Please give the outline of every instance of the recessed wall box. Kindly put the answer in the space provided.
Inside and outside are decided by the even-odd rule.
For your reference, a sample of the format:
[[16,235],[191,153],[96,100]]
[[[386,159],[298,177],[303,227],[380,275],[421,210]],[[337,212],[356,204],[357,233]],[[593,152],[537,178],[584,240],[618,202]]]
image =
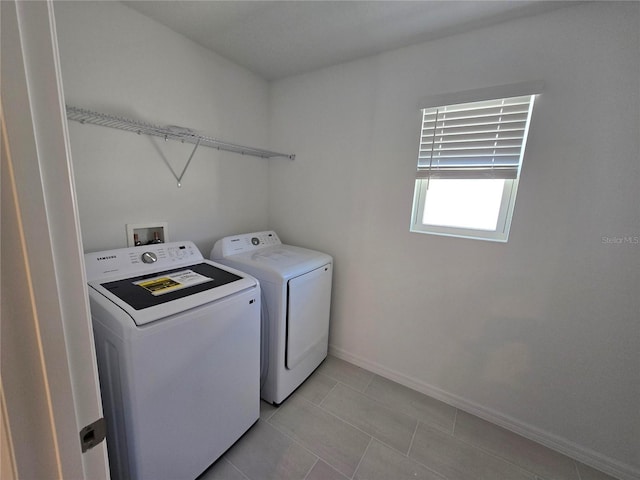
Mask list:
[[169,241],[168,228],[168,222],[149,222],[151,223],[130,224],[126,224],[127,247],[136,246],[136,239],[139,243],[139,245],[144,245],[155,242],[156,244],[158,239],[163,243]]

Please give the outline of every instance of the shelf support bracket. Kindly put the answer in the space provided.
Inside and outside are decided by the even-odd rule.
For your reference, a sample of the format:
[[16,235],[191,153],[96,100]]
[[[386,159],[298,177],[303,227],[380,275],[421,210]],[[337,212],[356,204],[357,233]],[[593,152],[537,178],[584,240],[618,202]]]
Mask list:
[[199,137],[198,139],[181,173],[177,180],[177,186],[181,188],[181,181],[193,157],[200,144],[201,139]]

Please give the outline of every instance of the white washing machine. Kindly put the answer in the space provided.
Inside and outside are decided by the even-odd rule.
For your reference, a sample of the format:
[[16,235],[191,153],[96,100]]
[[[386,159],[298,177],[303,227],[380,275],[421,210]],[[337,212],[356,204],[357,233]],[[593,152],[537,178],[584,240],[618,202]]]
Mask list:
[[266,401],[277,405],[283,401],[317,368],[327,355],[333,261],[330,255],[308,249],[282,244],[275,232],[266,231],[226,237],[217,241],[211,253],[212,259],[252,275],[259,280],[263,296],[262,321],[262,350],[261,397]]
[[192,242],[173,242],[85,254],[85,258],[103,407],[107,426],[107,444],[111,474],[113,479],[195,479],[257,421],[259,414],[260,336],[260,289],[257,280],[249,275],[204,259]]

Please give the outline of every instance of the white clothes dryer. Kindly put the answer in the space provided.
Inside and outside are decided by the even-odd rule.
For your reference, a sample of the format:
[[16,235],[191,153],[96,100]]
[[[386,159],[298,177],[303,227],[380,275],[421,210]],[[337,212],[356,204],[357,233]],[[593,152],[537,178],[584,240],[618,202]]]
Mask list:
[[277,405],[286,399],[322,362],[327,357],[333,261],[332,257],[324,253],[299,247],[283,244],[273,230],[226,237],[217,241],[212,249],[211,259],[252,275],[259,280],[263,297],[262,326],[261,397],[267,402]]
[[205,470],[259,419],[260,330],[260,290],[257,280],[242,272],[205,260],[192,242],[174,242],[85,254],[89,295],[102,399],[107,429],[107,446],[112,479],[194,479]]

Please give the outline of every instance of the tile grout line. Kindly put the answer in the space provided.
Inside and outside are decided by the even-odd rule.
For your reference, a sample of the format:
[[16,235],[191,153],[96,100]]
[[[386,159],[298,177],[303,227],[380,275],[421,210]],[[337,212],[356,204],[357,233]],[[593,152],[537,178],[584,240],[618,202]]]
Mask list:
[[[529,466],[522,465],[515,460],[504,457],[498,452],[494,451],[483,445],[476,444],[471,441],[461,438],[455,435],[455,429],[457,425],[457,417],[460,410],[456,408],[454,419],[453,431],[450,435],[452,438],[470,447],[487,455],[519,469],[534,476],[535,479],[542,478],[537,471],[531,470]],[[574,459],[571,459],[576,467],[577,470],[577,466]],[[580,478],[576,479],[580,480]]]
[[413,444],[415,437],[420,423],[419,419],[417,422],[416,420],[416,425],[414,429],[414,430],[409,446],[406,456],[408,457],[406,458],[410,458],[409,454],[410,454]]
[[[356,388],[332,377],[324,375],[336,381],[336,383],[331,389],[320,404],[316,404],[303,397],[299,397],[307,402],[317,407],[322,411],[330,415],[340,421],[366,435],[374,439],[383,445],[404,456],[411,459],[408,455],[410,451],[421,420],[399,409],[394,409],[390,406],[380,402],[376,398],[356,389]],[[416,425],[406,453],[389,444],[384,440],[376,436],[365,431],[361,428],[351,423],[337,414],[326,409],[322,404],[330,394],[338,385],[342,385],[347,388],[364,396],[375,403],[380,407],[391,412],[396,412],[416,422]],[[434,472],[442,476],[442,474],[434,470],[428,466],[417,462],[417,463]],[[430,428],[438,429],[435,425],[425,424]],[[457,414],[457,408],[454,413]],[[372,380],[375,376],[374,373]]]
[[225,455],[220,459],[223,459],[231,465],[232,467],[233,468],[241,474],[245,479],[250,480],[250,479],[243,471],[227,458],[226,459],[226,455]]
[[[312,455],[323,461],[337,471],[346,478],[349,478],[336,466],[327,459],[321,456],[307,447],[303,444],[296,438],[292,435],[283,430],[283,428],[275,424],[271,423],[271,421],[267,421],[268,424],[277,431],[289,439],[301,448],[308,452]],[[317,406],[303,397],[299,397],[303,400],[315,406]],[[367,434],[370,438],[374,438],[372,436]]]
[[[457,417],[460,412],[467,413],[454,406],[454,415],[453,424],[450,435],[466,444],[479,450],[493,457],[515,466],[526,472],[533,473],[535,477],[538,475],[527,467],[521,465],[514,460],[510,460],[501,456],[489,449],[461,439],[454,434],[457,426]],[[373,382],[377,374],[365,368],[361,367],[341,358],[332,357],[357,368],[372,375],[364,391],[359,391],[356,387],[352,386],[326,374],[324,375],[335,380],[340,383],[357,392],[361,393],[378,404],[390,410],[394,410],[393,408],[379,401],[365,392]],[[559,453],[573,461],[577,474],[577,480],[582,480],[582,477],[577,466],[577,460],[573,458],[563,454],[540,443],[522,436],[514,432],[514,434],[531,441],[536,444],[549,449],[553,452]],[[425,424],[429,428],[440,430],[435,424],[425,422],[411,414],[400,409],[396,411]],[[435,399],[431,396],[405,386],[401,385],[428,398]],[[385,377],[380,377],[394,383],[398,383]],[[500,426],[489,421],[492,425],[500,427]],[[444,401],[445,405],[452,406]],[[477,415],[469,414],[475,416]]]
[[452,433],[450,436],[454,439],[488,456],[500,461],[504,463],[512,466],[528,474],[532,475],[534,479],[539,478],[539,474],[525,466],[519,464],[514,460],[508,459],[502,456],[498,453],[491,450],[489,448],[474,444],[469,441],[456,437]]
[[451,435],[454,436],[455,436],[455,430],[457,421],[458,411],[460,411],[456,408],[454,413],[454,417],[453,422]]
[[[456,426],[459,409],[455,409],[452,433],[444,433],[470,447],[495,459],[515,467],[524,472],[531,474],[537,478],[537,473],[532,471],[525,467],[508,459],[502,457],[497,453],[454,436],[455,426]],[[434,469],[430,466],[422,463],[406,454],[404,454],[399,450],[380,439],[345,420],[332,412],[327,410],[323,407],[318,406],[322,410],[365,434],[370,436],[379,442],[395,451],[400,453],[431,471],[443,476],[443,474]],[[413,444],[419,423],[424,423],[410,415],[400,412],[418,422],[410,443],[409,452]],[[434,430],[441,431],[434,426],[425,423],[426,427]],[[373,399],[379,405],[391,411],[391,408]],[[352,387],[343,383],[343,385],[357,392],[359,392]],[[366,398],[373,398],[368,396]]]
[[[457,424],[457,417],[460,410],[456,408],[454,419],[453,430],[450,436],[456,440],[470,447],[487,455],[519,469],[534,476],[537,479],[544,479],[543,475],[531,469],[531,466],[527,466],[520,464],[517,460],[504,457],[499,452],[495,451],[484,445],[473,443],[472,441],[456,436],[455,431]],[[574,459],[568,458],[574,463],[576,469],[577,471],[577,465]],[[578,471],[578,478],[573,480],[581,480],[581,478]],[[537,445],[541,445],[536,442],[531,441]],[[525,438],[513,432],[517,436]],[[487,422],[494,426],[497,425]],[[474,416],[476,415],[468,414],[470,415]]]
[[577,478],[578,480],[582,480],[582,477],[580,473],[580,470],[577,463],[574,459],[572,459],[574,464],[575,472],[576,470]]
[[[305,402],[320,409],[320,410],[362,433],[370,438],[365,453],[369,448],[372,438],[389,448],[414,461],[418,464],[439,475],[443,475],[428,465],[422,463],[416,459],[410,457],[384,441],[354,425],[322,406],[323,403],[336,388],[340,384],[357,393],[361,394],[375,403],[389,411],[394,411],[394,409],[387,405],[380,402],[375,398],[365,393],[366,389],[370,386],[376,376],[373,373],[363,369],[372,375],[364,391],[360,390],[356,387],[342,381],[332,376],[325,373],[320,373],[336,382],[322,400],[317,404],[303,397],[299,397]],[[531,475],[536,479],[541,478],[536,472],[512,460],[503,457],[489,449],[459,438],[454,435],[457,424],[457,417],[460,411],[458,408],[455,408],[452,428],[451,433],[444,433],[467,445],[475,450],[483,453],[503,463],[514,466],[518,469]],[[277,410],[270,415],[268,423],[289,438],[316,457],[321,459],[342,474],[343,473],[331,463],[304,446],[294,438],[282,431],[270,422],[271,418],[274,417],[278,410]],[[412,415],[399,410],[397,412],[417,421],[416,427],[409,445],[409,453],[412,448],[417,430],[421,421]],[[436,426],[429,424],[424,424],[429,428],[439,430]],[[362,461],[364,454],[357,466],[356,471]],[[572,459],[576,469],[577,471],[577,466],[574,459]],[[578,471],[578,480],[582,480]]]
[[308,471],[303,478],[303,480],[307,480],[311,472],[320,460],[320,457],[316,456],[316,460],[315,461],[311,466]]
[[[543,478],[538,476],[538,474],[529,470],[522,466],[505,459],[492,452],[460,439],[449,434],[446,434],[472,448],[494,459],[514,467],[523,472],[532,476],[532,480],[537,480]],[[446,479],[449,477],[437,470],[432,466],[426,464],[417,459],[407,455],[407,458],[411,460]],[[399,450],[395,449],[393,450],[397,451]]]
[[[481,445],[477,445],[468,441],[455,436],[458,415],[463,411],[458,408],[454,407],[454,415],[452,427],[449,434],[448,432],[447,434],[471,447],[505,463],[509,464],[516,467],[522,471],[528,473],[541,480],[546,480],[546,477],[539,474],[529,468],[532,467],[522,465],[515,460],[509,459],[502,456],[499,453]],[[357,388],[336,379],[335,380],[349,388],[357,392],[361,393],[381,406],[389,410],[396,410],[389,406],[379,401],[374,397],[366,393],[365,392],[373,382],[377,374],[374,373],[361,367],[357,367],[373,375],[364,391],[358,391]],[[429,428],[437,430],[441,430],[434,424],[423,422],[418,418],[411,414],[400,409],[397,409],[398,412],[418,421],[418,424],[423,423]],[[575,480],[583,480],[575,459],[564,455],[572,461],[575,467],[577,474]],[[398,452],[400,451],[387,444],[376,437],[372,437],[380,442]],[[424,396],[432,399],[434,398],[421,392],[417,392]],[[411,441],[409,452],[413,444],[413,442],[417,428]],[[419,462],[416,462],[430,469],[430,467]],[[542,444],[531,440],[535,444],[543,446]],[[523,438],[527,439],[514,432],[511,432]],[[552,451],[559,454],[556,450],[550,449]],[[343,421],[343,419],[335,415],[333,415]],[[344,423],[351,425],[348,421]],[[359,428],[354,425],[353,424],[354,428]],[[495,426],[492,422],[488,422]]]
[[[455,436],[455,432],[457,424],[457,419],[460,409],[455,408],[453,423],[451,433],[446,434],[476,450],[527,473],[533,475],[534,478],[538,478],[538,474],[513,460],[502,457],[500,454],[480,445],[475,444]],[[402,454],[400,450],[388,444],[384,441],[366,432],[357,426],[352,424],[339,416],[319,405],[316,405],[323,411],[329,414],[348,425],[375,439],[384,445]],[[331,378],[337,382],[331,390],[335,389],[339,383],[340,384],[370,399],[380,406],[390,411],[395,411],[391,407],[378,401],[378,400],[353,386],[343,382],[335,378],[325,374],[327,377]],[[419,426],[421,420],[399,409],[398,412],[417,421]],[[366,388],[370,386],[376,374],[360,367],[357,367],[367,372],[373,374]],[[414,459],[419,464],[441,475],[441,473],[434,470],[430,467]],[[417,426],[410,443],[409,452],[413,444],[413,440],[417,431]],[[439,430],[436,426],[426,423],[424,424],[429,428]],[[323,400],[323,401],[330,395],[328,394]],[[579,476],[578,480],[582,480]]]
[[[341,382],[335,379],[331,379],[334,380],[336,382],[326,394],[318,403],[317,406],[321,406],[322,404],[329,396]],[[302,396],[300,397],[312,403],[314,403],[309,400],[308,400]]]
[[357,472],[370,446],[374,439],[372,435],[358,463],[355,468],[353,473],[350,478],[354,479]]
[[[314,403],[302,397],[301,399],[320,409],[323,412],[333,417],[343,423],[351,427],[361,433],[377,441],[385,446],[402,455],[406,456],[402,451],[391,445],[384,440],[379,438],[372,434],[365,431],[360,427],[349,422],[333,412],[329,411],[324,407],[320,405]],[[355,391],[359,393],[363,393],[356,390]],[[406,415],[410,418],[412,417]]]
[[364,387],[363,390],[359,390],[358,387],[349,384],[339,378],[333,376],[326,372],[318,372],[321,374],[331,379],[350,387],[351,388],[362,393],[366,390],[373,380],[376,374],[368,370],[346,361],[337,357],[333,356],[333,358],[345,363],[371,376]]
[[[417,422],[421,422],[430,427],[444,432],[450,435],[453,427],[447,427],[436,422],[430,422],[421,418],[420,416],[416,416],[400,406],[396,406],[380,401],[377,397],[365,392],[373,382],[377,374],[373,374],[373,375],[364,392],[351,385],[330,377],[337,382],[337,384],[341,384],[349,389],[361,394],[379,406],[389,411],[400,414]],[[420,395],[430,399],[435,400],[427,395],[420,392],[414,391]],[[454,411],[454,424],[458,408],[452,407]],[[323,398],[323,402],[328,397],[331,392]],[[338,386],[336,385],[331,390]]]
[[[267,422],[275,415],[280,407],[281,406],[277,406],[277,407],[265,401],[265,403],[275,408],[274,409],[272,412],[271,411],[267,418],[263,419]],[[262,399],[261,401],[263,401]]]
[[371,374],[371,377],[364,388],[361,393],[365,394],[366,396],[366,393],[365,393],[369,387],[373,382],[374,379],[376,375],[372,372],[368,372]]
[[413,457],[409,456],[417,431],[421,422],[420,420],[417,420],[416,428],[415,428],[408,452],[405,456],[407,459],[421,466],[430,472],[431,472],[442,478],[443,480],[447,480],[449,478],[443,473],[435,469],[435,467],[426,464]]
[[[395,452],[410,458],[400,450],[381,439],[363,430],[359,427],[340,417],[334,413],[317,404],[314,403],[303,397],[298,397],[303,401],[315,407],[339,421],[365,435],[370,438],[369,444],[373,439]],[[290,438],[312,454],[318,457],[327,463],[335,469],[344,475],[340,470],[327,460],[303,445],[292,436],[283,431],[275,425],[270,422],[267,422],[272,426],[285,435]],[[442,476],[442,474],[419,462],[416,462],[424,466],[428,469],[437,473]]]
[[[394,408],[386,404],[381,402],[376,398],[356,389],[352,386],[338,381],[336,385],[331,389],[333,390],[340,384],[352,391],[364,396],[367,399],[371,401],[381,408],[389,412],[399,414],[409,419],[416,421],[420,421],[420,419],[398,408]],[[324,410],[331,414],[351,425],[350,423],[338,416],[327,410]],[[323,401],[330,395],[328,394],[323,400]],[[322,406],[319,403],[318,406]],[[432,427],[436,428],[435,426]]]

